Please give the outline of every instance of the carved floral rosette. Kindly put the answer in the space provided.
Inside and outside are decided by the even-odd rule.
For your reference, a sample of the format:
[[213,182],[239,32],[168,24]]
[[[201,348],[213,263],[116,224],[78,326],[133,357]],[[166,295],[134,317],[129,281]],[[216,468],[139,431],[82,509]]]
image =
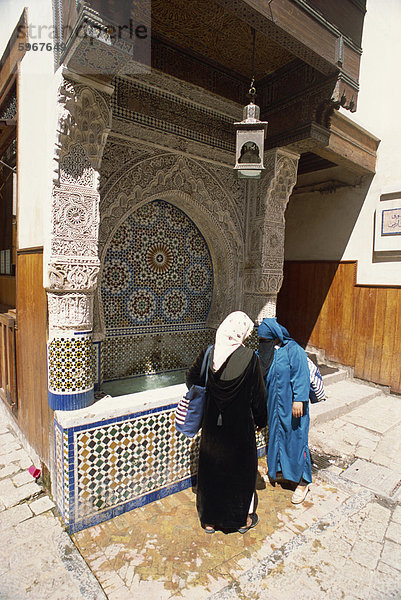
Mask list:
[[[109,141],[105,153],[104,169],[113,174],[114,185],[106,188],[102,197],[100,209],[101,217],[99,236],[99,250],[102,266],[108,248],[115,232],[121,224],[131,213],[151,200],[165,200],[180,209],[192,219],[202,233],[210,251],[214,268],[213,300],[207,323],[211,327],[217,327],[226,314],[241,304],[242,289],[240,285],[240,268],[244,251],[243,241],[244,203],[243,191],[230,167],[205,164],[201,161],[167,152],[153,153],[151,157],[139,158],[137,154],[130,160],[130,154],[126,153],[127,163],[121,163],[121,152],[108,152]],[[105,328],[100,286],[97,287],[94,314],[94,339],[104,339]]]
[[49,325],[48,358],[49,399],[50,407],[69,410],[86,406],[93,401],[93,355],[92,340],[93,318],[93,293],[96,287],[100,263],[98,255],[99,203],[98,183],[100,166],[104,147],[111,124],[111,115],[109,95],[88,85],[64,77],[59,92],[59,113],[55,159],[55,170],[56,176],[53,187],[51,210],[51,229],[46,251],[47,268],[45,285],[48,295]]

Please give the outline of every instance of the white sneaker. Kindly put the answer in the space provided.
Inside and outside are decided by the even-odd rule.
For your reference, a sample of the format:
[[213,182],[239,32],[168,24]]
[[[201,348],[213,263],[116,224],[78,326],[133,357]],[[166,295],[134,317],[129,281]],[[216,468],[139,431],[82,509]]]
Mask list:
[[304,486],[298,485],[294,492],[292,496],[291,502],[294,504],[298,504],[302,503],[305,499],[309,491],[310,484],[308,484]]

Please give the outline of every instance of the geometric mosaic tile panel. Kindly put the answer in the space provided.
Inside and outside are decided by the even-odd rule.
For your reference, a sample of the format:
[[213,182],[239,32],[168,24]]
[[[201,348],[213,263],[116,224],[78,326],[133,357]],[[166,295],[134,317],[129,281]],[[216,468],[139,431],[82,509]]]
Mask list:
[[54,483],[55,487],[54,493],[58,507],[64,519],[65,514],[65,510],[64,501],[65,497],[64,490],[64,481],[63,474],[64,470],[63,459],[63,454],[64,450],[63,443],[63,433],[61,429],[55,421],[55,463],[56,465],[55,476],[56,474]]
[[101,280],[101,290],[105,320],[106,330],[133,326],[194,323],[204,323],[210,307],[213,283],[213,273],[211,260],[207,245],[199,230],[183,211],[164,201],[156,200],[144,205],[132,213],[120,226],[116,231],[106,253]]
[[102,344],[103,376],[104,381],[138,375],[143,375],[186,368],[192,363],[202,349],[214,342],[215,330],[203,328],[186,331],[166,331],[159,333],[113,336],[107,337]]
[[48,341],[48,386],[50,391],[57,394],[68,394],[86,391],[93,386],[93,348],[91,335],[87,334],[66,337],[56,337]]
[[68,444],[68,431],[63,431],[55,419],[54,423],[55,439],[55,466],[54,489],[54,494],[58,508],[65,522],[69,522],[69,494],[70,496],[69,459],[70,451]]
[[102,346],[103,379],[109,380],[188,367],[203,347],[207,346],[215,335],[206,330],[205,325],[212,299],[213,285],[213,270],[210,254],[206,243],[199,230],[183,211],[164,201],[156,200],[146,204],[129,215],[116,231],[106,253],[101,276],[101,292],[106,332],[106,338]]
[[[131,499],[184,479],[190,475],[191,454],[190,449],[194,442],[175,432],[174,411],[163,411],[108,425],[74,433],[74,445],[76,449],[77,469],[75,487],[76,518],[81,519],[89,515],[126,502]],[[195,450],[194,459],[198,456]]]
[[[176,404],[170,405],[76,426],[63,430],[55,420],[55,484],[57,505],[71,533],[77,531],[190,486],[197,471],[199,437],[190,439],[176,432],[174,419]],[[259,456],[265,454],[265,440],[262,434],[258,434],[257,443]]]

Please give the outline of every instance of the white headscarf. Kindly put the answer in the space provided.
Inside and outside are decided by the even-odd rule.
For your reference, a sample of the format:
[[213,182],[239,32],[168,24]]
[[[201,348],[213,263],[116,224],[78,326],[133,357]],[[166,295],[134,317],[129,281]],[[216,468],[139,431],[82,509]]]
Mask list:
[[254,324],[247,314],[241,311],[236,311],[229,314],[223,321],[218,328],[216,333],[213,362],[213,367],[216,372],[231,354],[239,347],[240,347],[252,331]]

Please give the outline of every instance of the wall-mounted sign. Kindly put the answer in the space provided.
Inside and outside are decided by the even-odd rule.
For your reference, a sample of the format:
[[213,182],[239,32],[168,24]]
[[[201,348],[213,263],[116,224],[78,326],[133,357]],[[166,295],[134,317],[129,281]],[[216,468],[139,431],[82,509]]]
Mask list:
[[386,209],[382,210],[382,220],[381,235],[385,236],[390,235],[401,235],[401,204],[400,207],[393,209]]
[[396,256],[401,255],[401,192],[397,191],[380,195],[380,201],[376,204],[374,247],[374,252],[383,257],[386,255]]

